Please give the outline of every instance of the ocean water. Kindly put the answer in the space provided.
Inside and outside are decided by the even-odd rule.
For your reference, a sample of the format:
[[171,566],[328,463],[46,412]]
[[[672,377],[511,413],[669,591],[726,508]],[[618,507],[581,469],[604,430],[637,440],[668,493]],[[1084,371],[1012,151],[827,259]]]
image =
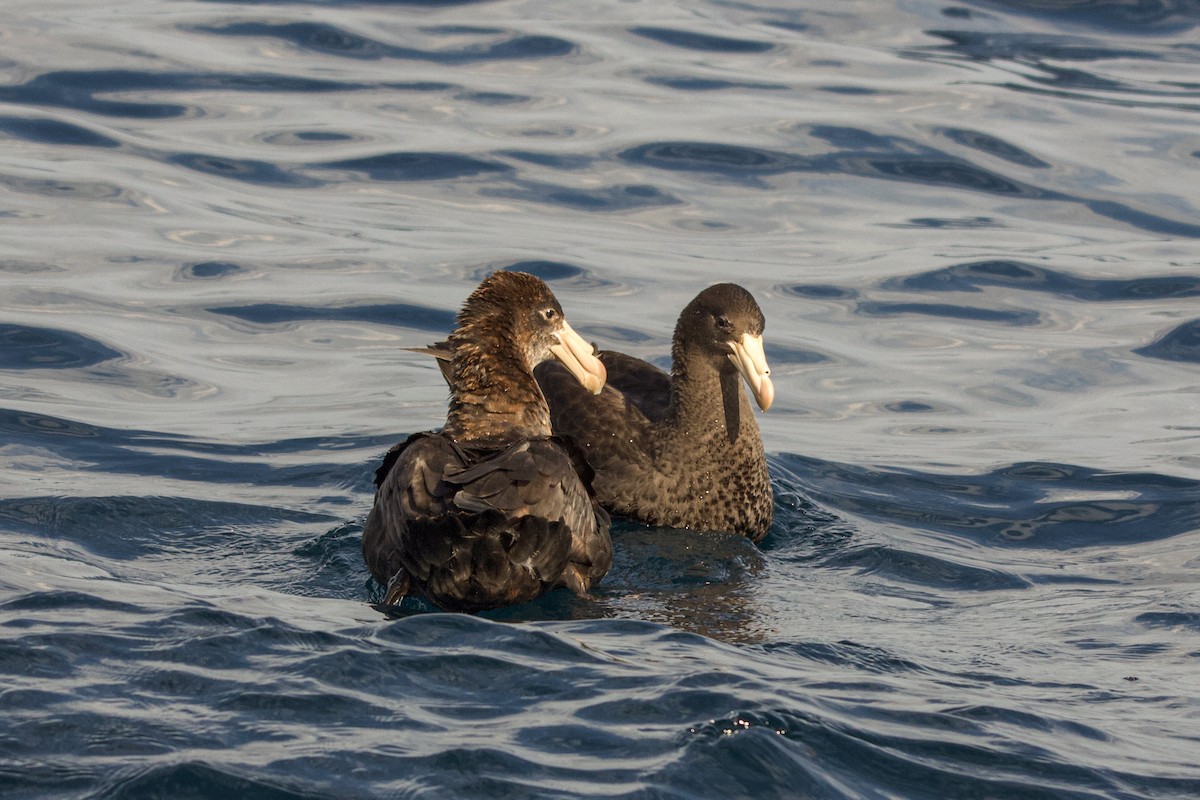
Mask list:
[[[0,25],[0,798],[509,798],[1200,798],[1200,6],[1193,0],[792,1],[273,0],[92,3],[81,0],[8,1]],[[729,536],[616,526],[616,564],[591,602],[558,591],[536,603],[473,617],[418,608],[385,617],[358,550],[376,462],[391,443],[443,420],[446,392],[432,362],[403,350],[445,336],[464,297],[487,272],[522,268],[548,280],[575,328],[596,342],[665,364],[676,313],[706,284],[733,279],[755,293],[765,312],[777,404],[760,419],[777,495],[775,527],[760,548]]]

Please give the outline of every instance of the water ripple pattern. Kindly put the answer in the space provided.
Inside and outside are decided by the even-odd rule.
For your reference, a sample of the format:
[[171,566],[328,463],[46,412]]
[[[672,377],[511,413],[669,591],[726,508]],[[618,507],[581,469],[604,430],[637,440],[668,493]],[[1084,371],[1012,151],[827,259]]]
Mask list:
[[[227,0],[14,3],[0,17],[0,781],[2,798],[718,797],[1138,800],[1200,797],[1200,129],[1200,9],[1190,0],[739,2],[554,4],[541,0]],[[668,366],[676,314],[706,284],[734,280],[754,293],[763,309],[777,402],[761,419],[775,491],[775,525],[760,547],[725,535],[616,524],[614,567],[589,601],[564,592],[480,616],[439,614],[416,600],[386,610],[359,553],[376,463],[392,443],[444,420],[446,391],[433,360],[405,350],[443,338],[470,289],[495,269],[521,269],[549,281],[575,328],[592,341]]]

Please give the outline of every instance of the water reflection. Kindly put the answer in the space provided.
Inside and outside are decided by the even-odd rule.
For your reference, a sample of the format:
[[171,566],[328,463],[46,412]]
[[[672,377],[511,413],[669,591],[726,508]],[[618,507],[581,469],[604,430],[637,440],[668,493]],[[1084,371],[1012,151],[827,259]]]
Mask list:
[[319,186],[320,182],[299,175],[274,163],[261,160],[228,158],[196,153],[177,153],[166,156],[166,162],[209,175],[264,186],[272,186],[296,188],[311,188]]
[[180,274],[187,278],[198,280],[206,280],[219,279],[246,272],[245,268],[235,263],[219,261],[205,261],[186,265],[180,269]]
[[1146,473],[1112,473],[1072,465],[1035,462],[1016,464],[980,474],[939,474],[897,469],[880,470],[822,461],[784,453],[772,462],[779,474],[828,507],[874,520],[960,536],[991,546],[1007,544],[1049,549],[1108,546],[1161,540],[1200,529],[1200,481]]
[[652,76],[645,78],[645,82],[679,91],[698,92],[723,91],[729,90],[750,91],[784,91],[788,89],[787,85],[755,82],[743,82],[711,78],[703,78],[692,76],[678,75],[680,76]]
[[[971,0],[959,4],[611,3],[597,20],[568,5],[461,0],[218,0],[145,14],[121,4],[51,13],[12,3],[1,23],[10,73],[0,91],[8,247],[0,292],[13,306],[0,322],[0,509],[3,741],[21,751],[0,767],[0,794],[118,796],[134,794],[319,795],[373,796],[808,795],[826,797],[1197,796],[1194,743],[1169,723],[1193,706],[1200,492],[1195,477],[1194,368],[1200,361],[1195,195],[1198,13],[1192,0]],[[768,356],[798,404],[763,417],[776,496],[775,525],[764,543],[632,527],[619,529],[620,560],[591,601],[563,592],[485,620],[411,610],[392,623],[374,614],[359,541],[379,457],[407,424],[441,415],[445,400],[425,361],[392,366],[391,344],[442,339],[465,292],[494,268],[524,269],[554,283],[575,325],[599,343],[666,359],[659,309],[719,279],[743,281],[769,304]]]
[[864,301],[857,305],[856,312],[866,316],[921,315],[949,319],[973,320],[979,322],[998,323],[1016,326],[1030,326],[1040,324],[1042,315],[1035,311],[1010,310],[959,305],[917,302]]
[[1076,26],[1087,26],[1122,34],[1157,35],[1182,32],[1200,25],[1200,12],[1191,0],[966,0],[966,4],[988,10],[1001,10]]
[[1182,324],[1174,328],[1149,345],[1133,350],[1137,354],[1157,359],[1193,363],[1200,363],[1200,318]]
[[0,131],[10,136],[29,141],[55,145],[112,148],[120,147],[121,143],[114,139],[79,125],[59,120],[10,116],[0,116]]
[[945,291],[979,292],[984,287],[1000,287],[1048,293],[1075,300],[1094,302],[1137,300],[1152,300],[1200,296],[1200,276],[1144,276],[1120,279],[1099,279],[1087,278],[1029,263],[1011,260],[970,261],[940,269],[886,281],[883,285],[887,289],[918,292]]
[[[1102,70],[1108,64],[1126,62],[1187,62],[1191,60],[1187,54],[1171,46],[1112,47],[1103,40],[1074,35],[940,30],[925,31],[929,35],[946,40],[946,45],[910,49],[906,56],[921,60],[967,61],[990,64],[1012,76],[1012,81],[1002,86],[1015,91],[1070,98],[1107,105],[1195,111],[1195,100],[1200,97],[1194,84],[1175,80],[1132,81],[1122,73],[1105,74]],[[1064,62],[1072,64],[1095,64],[1091,70],[1075,66],[1063,66]],[[1153,42],[1142,39],[1137,45],[1149,45]]]
[[685,49],[703,52],[736,53],[761,53],[769,51],[774,47],[773,43],[745,39],[712,35],[672,28],[648,26],[630,28],[630,33],[661,43]]
[[67,369],[87,367],[124,357],[123,353],[87,336],[68,331],[6,323],[0,323],[0,369],[15,370],[42,369]]
[[602,584],[604,598],[614,614],[663,623],[672,627],[729,642],[747,643],[766,641],[775,633],[770,626],[771,615],[757,607],[759,600],[755,586],[767,568],[762,552],[746,539],[726,534],[648,528],[618,521],[614,529],[614,566]]
[[674,205],[680,203],[678,199],[652,185],[622,185],[585,189],[542,182],[522,180],[503,188],[489,188],[481,190],[480,195],[491,197],[499,197],[526,202],[530,202],[580,211],[599,212],[614,212]]
[[[78,482],[84,474],[144,477],[190,481],[196,485],[229,486],[233,485],[330,487],[339,486],[365,492],[371,488],[371,469],[364,463],[287,463],[295,460],[278,456],[308,454],[313,457],[338,451],[362,451],[364,460],[373,457],[395,441],[396,435],[307,437],[241,445],[216,442],[134,428],[113,428],[27,411],[0,408],[0,431],[5,443],[54,457]],[[56,498],[39,498],[53,509]],[[123,478],[129,486],[137,486],[135,479]]]
[[415,181],[444,180],[510,172],[511,168],[502,163],[454,153],[420,152],[391,152],[369,156],[311,165],[315,169],[362,173],[368,179],[378,181]]
[[189,114],[201,116],[201,111],[179,103],[103,100],[98,95],[156,92],[174,93],[222,91],[270,93],[313,93],[364,89],[368,85],[266,73],[201,73],[98,69],[57,71],[40,74],[21,84],[0,86],[0,101],[25,106],[47,106],[69,108],[106,116],[148,120],[180,117]]
[[348,321],[407,328],[430,332],[447,332],[454,327],[455,313],[451,310],[406,303],[364,304],[341,306],[309,306],[268,303],[258,303],[244,306],[220,306],[207,309],[212,313],[235,318],[258,325],[285,325],[291,323],[313,321]]
[[419,9],[434,9],[492,3],[497,0],[353,0],[352,4],[344,0],[200,0],[205,3],[256,6],[294,5],[327,6],[335,7],[349,5],[370,7],[379,5],[386,6],[409,7]]
[[[802,128],[797,131],[841,149],[817,154],[794,153],[714,142],[674,141],[639,145],[619,152],[618,157],[631,164],[665,170],[717,175],[748,187],[767,188],[763,178],[790,173],[843,174],[867,178],[944,187],[1015,198],[1077,204],[1097,214],[1143,230],[1200,239],[1200,225],[1184,220],[1165,217],[1110,199],[1074,196],[1058,189],[1043,188],[1001,174],[916,141],[892,136],[881,136],[862,129],[824,125]],[[1022,151],[1010,145],[1002,148],[1009,156]],[[998,139],[988,143],[994,150],[1003,147]]]
[[[272,23],[268,22],[237,22],[224,25],[200,25],[190,28],[197,32],[222,36],[268,38],[279,39],[300,48],[324,54],[359,59],[395,59],[427,61],[447,65],[460,65],[483,61],[552,58],[566,56],[576,51],[576,45],[553,36],[511,34],[499,41],[473,44],[454,49],[429,50],[391,45],[325,23],[313,22]],[[489,28],[464,28],[459,26],[442,31],[459,37],[467,33],[493,36],[505,32]],[[440,32],[436,27],[424,30],[427,34]]]
[[132,207],[143,206],[145,202],[144,198],[126,187],[103,181],[90,181],[50,178],[34,178],[0,173],[0,185],[12,192],[66,201],[73,200],[100,201]]
[[958,30],[930,30],[927,34],[948,40],[949,44],[939,49],[980,61],[1005,60],[1020,61],[1035,65],[1051,74],[1060,76],[1057,80],[1046,77],[1046,81],[1076,88],[1111,89],[1122,88],[1120,83],[1078,70],[1054,67],[1043,62],[1047,60],[1091,62],[1124,59],[1158,60],[1158,55],[1151,51],[1109,47],[1083,38],[1058,35],[1041,36],[1022,33],[981,33]]
[[1037,169],[1046,169],[1052,165],[1020,148],[993,135],[973,130],[946,128],[938,132],[957,143],[1021,166]]

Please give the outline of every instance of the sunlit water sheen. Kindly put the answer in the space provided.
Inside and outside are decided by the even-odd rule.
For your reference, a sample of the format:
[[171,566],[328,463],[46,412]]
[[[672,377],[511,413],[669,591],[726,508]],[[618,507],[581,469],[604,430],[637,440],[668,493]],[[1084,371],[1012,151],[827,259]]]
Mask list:
[[[1200,782],[1200,6],[1185,0],[767,3],[599,3],[406,1],[18,3],[0,15],[0,796],[6,798],[485,797],[1197,798]],[[516,267],[548,279],[576,329],[597,342],[665,364],[677,311],[706,284],[735,279],[761,302],[778,400],[760,419],[776,489],[776,524],[761,548],[726,536],[617,526],[615,566],[591,602],[562,593],[479,618],[410,610],[385,619],[358,550],[375,464],[390,443],[442,420],[446,393],[432,362],[402,349],[444,337],[462,300],[488,271]]]

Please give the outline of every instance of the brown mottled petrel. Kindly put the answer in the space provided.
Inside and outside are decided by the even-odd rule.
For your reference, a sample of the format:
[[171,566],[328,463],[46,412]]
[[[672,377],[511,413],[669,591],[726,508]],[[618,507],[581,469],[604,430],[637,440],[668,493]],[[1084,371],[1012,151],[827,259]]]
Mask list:
[[598,395],[582,389],[566,370],[547,362],[534,371],[547,398],[555,432],[575,438],[595,471],[595,491],[602,505],[612,513],[660,526],[739,533],[757,542],[767,534],[772,521],[773,497],[761,435],[741,382],[743,378],[760,409],[768,409],[775,395],[761,340],[766,320],[752,294],[736,284],[726,283],[706,288],[682,311],[674,332],[670,375],[640,359],[609,350],[596,353],[607,370],[607,384]]

